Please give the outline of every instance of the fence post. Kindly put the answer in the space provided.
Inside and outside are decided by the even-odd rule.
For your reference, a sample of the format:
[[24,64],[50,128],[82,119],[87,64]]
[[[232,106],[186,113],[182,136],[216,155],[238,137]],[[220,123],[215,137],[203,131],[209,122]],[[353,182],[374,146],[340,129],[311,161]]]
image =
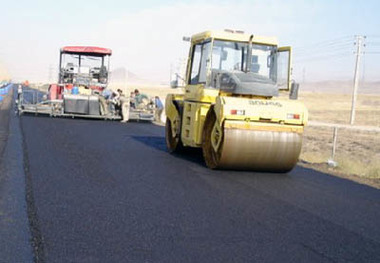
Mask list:
[[338,129],[337,127],[334,127],[333,138],[333,144],[332,148],[331,157],[327,162],[329,166],[337,167],[336,166],[338,165],[336,161],[334,161],[336,150],[337,135]]

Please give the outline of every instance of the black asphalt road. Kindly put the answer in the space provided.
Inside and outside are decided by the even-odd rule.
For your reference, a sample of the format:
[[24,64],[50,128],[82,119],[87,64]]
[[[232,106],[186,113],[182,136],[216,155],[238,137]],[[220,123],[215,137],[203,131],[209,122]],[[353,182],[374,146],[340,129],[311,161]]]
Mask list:
[[215,171],[207,169],[197,151],[175,156],[166,153],[163,127],[142,123],[129,123],[23,116],[20,123],[23,131],[27,171],[28,191],[32,196],[28,198],[28,205],[33,211],[29,213],[36,250],[36,258],[46,262],[380,262],[380,190],[335,177],[299,167],[286,175],[279,174],[227,171]]

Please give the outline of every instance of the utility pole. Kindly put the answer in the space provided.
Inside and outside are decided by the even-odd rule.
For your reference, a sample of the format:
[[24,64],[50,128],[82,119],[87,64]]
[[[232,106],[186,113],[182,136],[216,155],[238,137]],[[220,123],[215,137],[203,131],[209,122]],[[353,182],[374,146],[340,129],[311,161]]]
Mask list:
[[354,83],[352,99],[351,115],[350,120],[350,124],[353,125],[355,120],[355,108],[356,104],[357,92],[359,81],[359,71],[361,56],[362,41],[363,41],[365,37],[363,36],[358,35],[357,37],[356,35],[356,44],[357,48],[356,53],[356,59],[354,77]]

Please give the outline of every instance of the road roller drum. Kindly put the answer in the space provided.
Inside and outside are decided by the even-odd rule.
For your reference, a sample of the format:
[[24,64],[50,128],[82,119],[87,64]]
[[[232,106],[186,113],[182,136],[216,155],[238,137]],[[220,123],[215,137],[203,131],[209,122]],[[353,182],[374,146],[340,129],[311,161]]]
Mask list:
[[224,125],[220,125],[214,112],[211,109],[207,116],[204,127],[203,138],[203,154],[207,166],[213,169],[255,170],[260,171],[285,172],[289,171],[296,165],[302,146],[302,126],[270,124],[264,123],[248,123],[240,121],[225,121]]
[[218,168],[253,170],[258,170],[280,172],[285,172],[290,170],[296,165],[302,146],[302,135],[297,133],[287,132],[262,131],[252,130],[229,129],[224,129],[224,137],[220,161]]

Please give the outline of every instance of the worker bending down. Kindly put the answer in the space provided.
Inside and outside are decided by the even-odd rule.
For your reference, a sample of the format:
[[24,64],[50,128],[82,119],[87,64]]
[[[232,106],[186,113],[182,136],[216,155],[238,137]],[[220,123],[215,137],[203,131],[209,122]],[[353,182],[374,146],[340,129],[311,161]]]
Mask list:
[[150,103],[149,98],[147,95],[140,93],[138,89],[135,89],[134,94],[135,94],[134,98],[135,108],[138,109],[145,109],[149,103]]

